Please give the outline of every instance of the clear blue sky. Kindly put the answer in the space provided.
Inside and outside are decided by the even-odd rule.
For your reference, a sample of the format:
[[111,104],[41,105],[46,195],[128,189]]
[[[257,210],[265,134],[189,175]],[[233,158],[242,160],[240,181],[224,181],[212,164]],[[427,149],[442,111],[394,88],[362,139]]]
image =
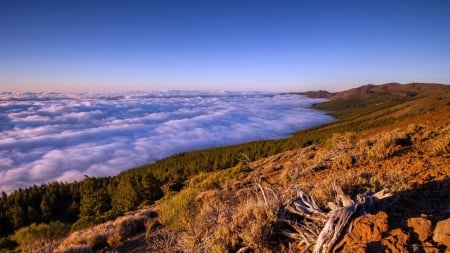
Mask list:
[[72,91],[95,90],[104,91],[182,89],[298,91],[322,89],[340,90],[369,83],[379,84],[387,82],[433,82],[450,83],[450,1],[385,1],[381,0],[353,1],[214,1],[162,1],[42,1],[0,0],[0,91]]

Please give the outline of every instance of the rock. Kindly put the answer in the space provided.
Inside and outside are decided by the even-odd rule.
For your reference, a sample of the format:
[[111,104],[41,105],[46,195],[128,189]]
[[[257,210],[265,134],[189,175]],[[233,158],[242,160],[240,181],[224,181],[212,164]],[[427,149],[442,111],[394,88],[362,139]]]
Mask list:
[[422,246],[425,253],[440,253],[443,251],[438,248],[433,243],[429,242],[424,242]]
[[431,235],[432,233],[432,222],[429,220],[423,217],[415,217],[413,218],[409,218],[407,221],[407,226],[417,235],[417,239],[422,242],[426,241]]
[[382,240],[383,235],[388,229],[388,216],[385,212],[381,211],[374,215],[361,216],[355,219],[352,223],[352,227],[350,232],[345,235],[342,241],[338,244],[337,248],[343,250],[340,252],[362,252],[375,252],[380,251],[380,244],[375,242]]
[[395,229],[391,231],[390,230],[389,236],[386,237],[381,240],[381,244],[385,247],[385,252],[398,253],[409,252],[408,247],[407,249],[409,238],[410,240],[409,235],[400,229]]
[[433,235],[433,240],[438,243],[445,245],[448,248],[446,249],[450,249],[450,218],[448,219],[437,222]]

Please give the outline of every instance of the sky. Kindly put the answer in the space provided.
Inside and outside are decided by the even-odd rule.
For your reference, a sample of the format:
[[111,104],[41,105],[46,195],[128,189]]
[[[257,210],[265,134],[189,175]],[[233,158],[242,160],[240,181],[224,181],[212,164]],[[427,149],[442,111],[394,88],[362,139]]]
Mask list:
[[1,0],[0,5],[0,91],[22,92],[27,91],[116,91],[139,90],[238,90],[301,91],[322,89],[337,91],[370,83],[375,84],[390,82],[429,82],[450,83],[450,1],[441,0],[375,1],[211,1],[189,0],[139,1],[45,1]]

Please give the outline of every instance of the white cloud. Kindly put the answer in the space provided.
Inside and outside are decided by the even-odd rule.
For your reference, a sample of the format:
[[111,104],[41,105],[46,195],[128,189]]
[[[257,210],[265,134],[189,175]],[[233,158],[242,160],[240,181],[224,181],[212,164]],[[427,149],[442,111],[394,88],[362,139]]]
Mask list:
[[119,94],[88,93],[84,94],[34,93],[15,94],[11,93],[0,93],[0,191],[10,191],[18,188],[56,180],[63,181],[80,180],[84,175],[95,176],[108,176],[133,167],[158,160],[176,153],[197,149],[234,144],[261,139],[270,139],[284,137],[299,129],[331,121],[331,116],[308,108],[315,100],[298,96],[262,93],[182,91],[167,91],[165,92],[134,92]]

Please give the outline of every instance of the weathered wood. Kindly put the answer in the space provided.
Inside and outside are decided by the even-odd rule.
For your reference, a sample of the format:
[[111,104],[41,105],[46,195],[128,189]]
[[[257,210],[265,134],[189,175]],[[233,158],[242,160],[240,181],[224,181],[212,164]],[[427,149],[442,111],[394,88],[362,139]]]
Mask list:
[[285,225],[287,229],[281,229],[280,233],[289,238],[302,242],[306,247],[305,252],[314,244],[313,253],[330,253],[339,240],[354,217],[356,213],[362,212],[373,211],[376,202],[392,195],[382,191],[378,192],[374,194],[370,191],[358,195],[354,201],[349,196],[345,195],[340,187],[334,185],[334,189],[336,194],[336,199],[332,210],[328,213],[324,212],[313,199],[302,191],[297,191],[297,197],[288,200],[284,205],[279,217],[279,221]]
[[332,211],[329,218],[325,224],[316,241],[313,252],[316,253],[322,253],[331,252],[332,247],[333,247],[350,221],[352,217],[358,208],[358,204],[354,204],[349,206],[344,207],[340,207]]

